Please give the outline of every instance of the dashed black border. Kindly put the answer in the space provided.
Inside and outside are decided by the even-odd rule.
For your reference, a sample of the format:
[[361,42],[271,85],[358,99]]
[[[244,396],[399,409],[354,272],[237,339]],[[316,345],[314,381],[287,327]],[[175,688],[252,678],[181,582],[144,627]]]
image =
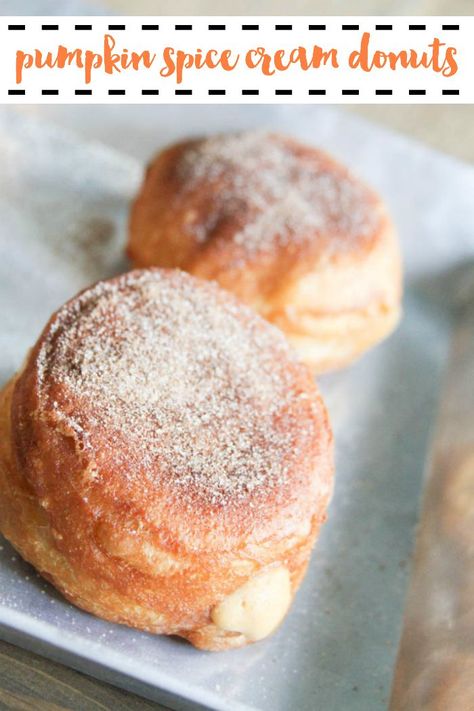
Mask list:
[[[296,95],[292,89],[282,89],[268,90],[266,89],[263,94],[273,91],[275,96],[300,96],[302,99],[302,92]],[[41,89],[41,95],[46,96],[68,96],[70,89],[60,92],[60,89]],[[409,89],[408,92],[398,92],[398,97],[407,96],[426,96],[428,92],[424,89]],[[361,96],[360,89],[336,89],[334,93],[338,92],[343,96]],[[115,89],[107,89],[107,96],[120,96],[131,95],[131,92],[124,89]],[[208,96],[228,96],[227,89],[207,89]],[[374,96],[392,96],[396,93],[391,89],[375,89],[373,92]],[[156,96],[160,95],[160,89],[142,89],[138,92],[142,96]],[[241,96],[261,96],[260,89],[241,89]],[[309,89],[306,93],[310,96],[326,96],[328,93],[326,89]],[[7,89],[7,95],[12,96],[27,96],[26,89],[15,89]],[[193,89],[174,89],[174,96],[193,96]],[[441,89],[441,96],[460,96],[460,89]],[[91,89],[74,89],[74,96],[93,96],[93,90]],[[36,92],[30,92],[29,94],[30,98]],[[429,95],[433,98],[433,93]]]
[[[389,88],[380,88],[373,91],[374,97],[395,96],[401,97],[427,96],[427,90],[419,88],[395,91]],[[268,91],[273,91],[275,96],[301,96],[301,93],[288,88],[265,89],[262,93],[266,95]],[[44,88],[40,90],[42,96],[66,96],[70,92],[52,88]],[[436,95],[437,100],[440,97],[460,96],[460,89],[441,89]],[[241,31],[258,32],[261,27],[260,23],[241,23]],[[242,97],[251,96],[261,96],[260,89],[250,88],[243,88],[239,91]],[[307,96],[321,96],[326,97],[328,93],[327,89],[319,88],[312,88],[307,90]],[[341,96],[361,96],[361,90],[354,88],[337,90]],[[26,97],[29,93],[24,89],[13,88],[6,91],[8,96]],[[141,96],[160,96],[160,90],[156,88],[145,88],[138,91]],[[340,29],[344,31],[360,31],[362,25],[341,22]],[[275,31],[293,31],[295,25],[288,23],[277,23],[273,25]],[[193,24],[174,22],[174,31],[193,31]],[[229,92],[222,88],[207,89],[208,96],[228,96]],[[127,96],[127,90],[118,88],[110,88],[106,92],[108,96]],[[228,24],[216,23],[211,23],[207,25],[209,31],[226,31]],[[193,96],[193,90],[188,88],[177,88],[173,90],[175,96]],[[107,27],[109,31],[126,31],[126,24],[110,22]],[[426,31],[428,25],[416,23],[408,23],[408,31]],[[442,31],[460,31],[460,24],[442,23],[441,27]],[[73,91],[75,96],[93,96],[93,89],[79,88]],[[43,32],[59,31],[59,24],[54,24],[45,23],[40,25]],[[393,30],[393,24],[386,24],[376,23],[373,28],[377,31],[384,32]],[[74,24],[74,31],[93,31],[93,24]],[[160,30],[160,24],[141,24],[141,30],[147,32]],[[326,31],[327,24],[307,24],[308,31]],[[7,31],[26,31],[26,24],[8,24]],[[435,98],[434,92],[430,92],[430,97]],[[35,93],[30,91],[29,97]],[[368,93],[362,92],[366,97]]]

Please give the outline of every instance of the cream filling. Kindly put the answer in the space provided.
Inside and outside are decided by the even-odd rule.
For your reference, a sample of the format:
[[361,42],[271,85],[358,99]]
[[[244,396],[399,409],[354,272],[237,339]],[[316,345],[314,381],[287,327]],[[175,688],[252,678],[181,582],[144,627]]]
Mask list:
[[214,608],[211,614],[212,621],[221,630],[241,633],[251,641],[257,641],[264,638],[274,631],[284,617],[291,603],[291,583],[288,568],[281,566],[259,574],[251,579],[224,599],[221,603]]

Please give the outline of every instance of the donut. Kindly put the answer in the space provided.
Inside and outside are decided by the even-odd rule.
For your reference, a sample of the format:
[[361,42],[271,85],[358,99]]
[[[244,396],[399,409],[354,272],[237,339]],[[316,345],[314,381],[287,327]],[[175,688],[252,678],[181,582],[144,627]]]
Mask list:
[[303,360],[317,373],[345,366],[392,331],[400,317],[401,263],[396,231],[380,198],[327,154],[282,135],[256,131],[178,142],[157,155],[147,168],[143,184],[131,208],[127,254],[135,266],[180,268],[204,279],[215,280],[285,333]]
[[133,271],[87,288],[53,314],[18,375],[2,389],[0,405],[0,530],[16,549],[72,603],[100,617],[151,632],[184,637],[197,647],[215,651],[240,646],[265,638],[281,623],[302,579],[331,497],[333,474],[332,435],[326,409],[308,368],[297,360],[280,332],[221,288],[177,270],[146,269]]

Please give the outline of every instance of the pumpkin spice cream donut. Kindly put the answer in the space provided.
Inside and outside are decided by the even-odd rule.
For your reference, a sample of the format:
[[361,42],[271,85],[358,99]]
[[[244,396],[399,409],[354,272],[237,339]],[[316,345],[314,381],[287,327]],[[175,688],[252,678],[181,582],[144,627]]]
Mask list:
[[282,334],[215,284],[198,280],[181,271],[139,270],[96,284],[69,301],[52,316],[18,376],[3,389],[0,406],[0,529],[14,547],[74,604],[103,618],[156,633],[181,635],[198,647],[215,650],[238,647],[268,636],[281,622],[302,579],[331,496],[333,471],[332,436],[326,410],[308,369],[293,357]]
[[384,337],[395,327],[400,315],[401,275],[399,250],[393,226],[379,197],[326,154],[281,135],[251,132],[182,142],[163,151],[149,164],[143,184],[131,210],[128,255],[137,266],[178,267],[202,278],[216,281],[281,328],[306,362],[318,372],[343,366]]

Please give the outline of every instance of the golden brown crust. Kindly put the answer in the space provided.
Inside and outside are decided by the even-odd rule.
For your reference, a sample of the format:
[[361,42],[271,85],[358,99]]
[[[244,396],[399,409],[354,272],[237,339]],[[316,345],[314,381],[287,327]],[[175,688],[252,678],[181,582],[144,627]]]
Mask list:
[[399,250],[393,227],[378,196],[350,175],[346,169],[320,151],[280,135],[252,133],[181,142],[163,151],[149,164],[143,184],[131,210],[128,255],[137,266],[178,267],[202,278],[214,280],[284,330],[308,363],[318,372],[334,368],[353,359],[392,330],[399,317],[401,290],[401,270]]
[[[1,530],[16,548],[74,603],[104,618],[158,633],[178,634],[206,649],[220,649],[249,643],[246,635],[218,629],[211,621],[211,612],[222,599],[262,572],[282,565],[289,571],[293,595],[303,576],[315,538],[324,519],[332,485],[332,437],[325,408],[307,370],[291,358],[277,332],[215,287],[182,274],[149,270],[131,273],[88,289],[53,315],[16,381],[4,389],[0,404]],[[193,403],[214,396],[205,407],[219,424],[220,440],[208,425],[214,444],[213,458],[229,470],[216,479],[211,460],[206,458],[205,422],[178,425],[196,438],[191,448],[183,450],[189,466],[184,480],[178,451],[165,442],[178,431],[173,421],[180,383],[194,390],[181,406],[184,412],[193,412]],[[241,411],[253,426],[262,419],[258,435],[264,443],[262,463],[256,438],[250,451],[233,426],[242,427]],[[151,411],[160,414],[161,449],[155,457],[150,454],[156,442],[146,428]],[[246,486],[242,489],[232,479],[233,467],[240,463],[255,470],[240,473]],[[267,398],[283,398],[266,425],[267,408],[260,412]],[[154,385],[140,383],[143,375],[159,382],[159,399],[147,402]],[[221,409],[231,391],[239,401],[239,411]],[[258,371],[260,384],[253,403],[244,402]],[[204,383],[198,384],[192,358],[200,359]],[[240,454],[221,455],[231,438]],[[213,338],[208,318],[221,325],[222,331]],[[227,346],[235,334],[240,340],[240,350],[235,352]],[[260,465],[267,467],[277,483],[257,471]],[[226,353],[226,374],[215,374]],[[207,336],[211,345],[196,346],[198,336]],[[170,330],[171,345],[168,351],[162,343]],[[171,363],[163,360],[174,349],[175,357]],[[279,458],[287,467],[278,472]],[[216,393],[218,377],[222,393]]]

